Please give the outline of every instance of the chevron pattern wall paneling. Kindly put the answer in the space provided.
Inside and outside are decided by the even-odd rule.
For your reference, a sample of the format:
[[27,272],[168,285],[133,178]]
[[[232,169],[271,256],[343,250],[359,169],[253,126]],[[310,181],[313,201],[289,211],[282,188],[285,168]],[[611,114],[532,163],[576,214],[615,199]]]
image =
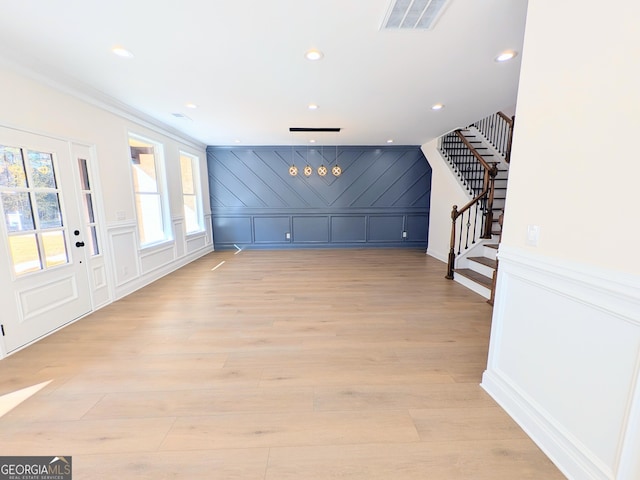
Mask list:
[[[419,146],[343,146],[339,147],[265,146],[261,147],[207,147],[207,156],[211,205],[213,217],[214,244],[217,249],[252,246],[256,248],[345,247],[382,246],[426,248],[431,184],[431,169]],[[337,164],[342,168],[342,176],[333,176],[330,168]],[[324,178],[317,174],[317,170],[323,164],[330,171]],[[306,178],[302,172],[306,164],[313,168],[313,174]],[[288,169],[295,164],[299,171],[298,176],[291,176]]]

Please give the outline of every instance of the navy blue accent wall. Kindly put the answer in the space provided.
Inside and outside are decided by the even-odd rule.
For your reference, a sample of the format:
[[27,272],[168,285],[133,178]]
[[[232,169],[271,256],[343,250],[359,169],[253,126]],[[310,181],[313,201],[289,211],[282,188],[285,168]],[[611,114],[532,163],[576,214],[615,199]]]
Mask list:
[[[431,182],[431,169],[419,146],[353,146],[325,147],[290,146],[230,147],[209,146],[207,152],[214,241],[216,249],[251,246],[255,248],[350,247],[427,247]],[[333,176],[330,168],[337,163],[342,169],[342,176]],[[329,172],[324,178],[317,174],[320,165],[328,166]],[[308,163],[313,169],[313,175],[305,177],[302,170]],[[290,176],[289,168],[293,163],[300,170],[297,176]]]

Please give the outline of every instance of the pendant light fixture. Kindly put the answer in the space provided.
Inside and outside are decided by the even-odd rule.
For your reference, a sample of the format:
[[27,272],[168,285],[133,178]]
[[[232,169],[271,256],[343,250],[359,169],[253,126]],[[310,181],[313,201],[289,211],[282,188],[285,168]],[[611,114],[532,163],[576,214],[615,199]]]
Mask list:
[[291,165],[289,168],[289,174],[292,176],[297,176],[298,172],[298,168],[295,164],[294,154],[295,156],[295,148],[292,144],[291,151]]
[[304,168],[303,172],[306,177],[307,177],[311,176],[313,172],[313,168],[310,166],[309,161],[309,148],[307,144],[307,155],[306,157],[307,163]]
[[[318,168],[317,173],[322,177],[326,176],[326,175],[328,171],[327,166],[326,168],[322,162],[321,164]],[[321,163],[324,159],[323,152],[323,147],[321,147]]]
[[335,164],[332,168],[332,173],[335,177],[339,177],[342,173],[342,169],[341,168],[338,164],[338,149],[337,142],[336,140],[335,153]]

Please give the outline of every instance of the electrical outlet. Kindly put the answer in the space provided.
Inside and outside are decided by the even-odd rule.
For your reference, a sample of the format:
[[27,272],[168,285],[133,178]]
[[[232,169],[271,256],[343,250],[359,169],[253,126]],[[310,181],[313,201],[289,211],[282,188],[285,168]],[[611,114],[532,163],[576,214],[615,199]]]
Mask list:
[[402,233],[402,238],[407,238],[407,233],[408,232],[404,231]]
[[291,235],[288,231],[285,235],[285,239],[288,240],[290,240],[291,236]]

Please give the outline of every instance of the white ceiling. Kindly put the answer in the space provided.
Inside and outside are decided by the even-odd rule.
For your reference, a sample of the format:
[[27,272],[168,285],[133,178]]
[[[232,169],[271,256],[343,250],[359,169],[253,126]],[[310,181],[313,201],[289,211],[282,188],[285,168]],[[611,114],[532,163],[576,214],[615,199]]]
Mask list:
[[[418,145],[498,110],[512,109],[515,104],[521,54],[507,64],[493,61],[497,54],[510,48],[521,53],[527,0],[450,0],[433,30],[380,30],[392,0],[0,0],[0,57],[5,64],[30,70],[84,93],[126,105],[207,145],[284,145],[307,143],[313,135],[289,132],[289,127],[341,127],[341,133],[315,135],[318,144],[383,145],[391,138],[398,145]],[[110,49],[119,44],[135,54],[133,60],[113,56]],[[325,57],[316,63],[305,59],[304,54],[310,48],[320,49]],[[435,113],[430,107],[440,101],[446,107]],[[173,113],[187,114],[190,120],[174,118]],[[187,102],[198,104],[197,110],[184,107]],[[309,102],[320,106],[313,112],[307,108]]]

